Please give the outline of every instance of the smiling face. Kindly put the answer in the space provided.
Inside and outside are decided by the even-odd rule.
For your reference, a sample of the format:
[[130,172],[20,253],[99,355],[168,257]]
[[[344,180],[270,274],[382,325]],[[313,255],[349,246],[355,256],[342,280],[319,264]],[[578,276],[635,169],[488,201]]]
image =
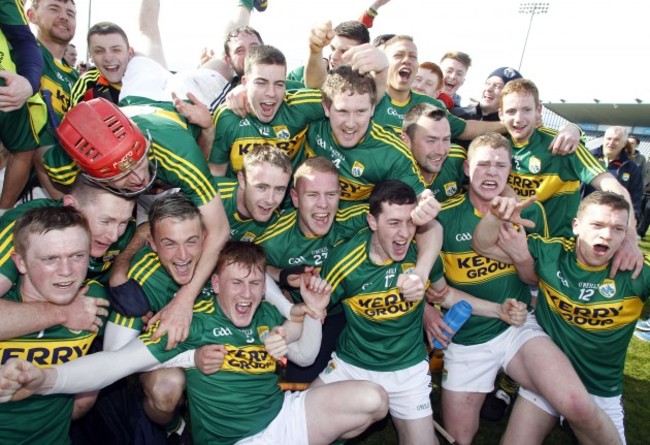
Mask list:
[[82,213],[88,222],[91,233],[90,255],[97,258],[101,257],[106,253],[107,249],[123,235],[132,216],[134,201],[130,201],[110,193],[103,193],[95,195],[94,199],[81,206],[68,196],[64,197],[64,202],[66,205],[71,204]]
[[371,254],[376,261],[384,263],[390,260],[395,261],[402,261],[406,256],[409,246],[415,235],[416,227],[411,218],[411,211],[416,208],[416,203],[403,205],[391,204],[384,202],[381,204],[382,210],[376,218],[370,213],[367,218],[369,227],[373,232],[371,243]]
[[129,61],[133,55],[133,49],[129,47],[123,36],[118,33],[111,33],[109,34],[94,34],[89,37],[89,52],[94,64],[100,72],[110,83],[120,85],[121,83]]
[[494,113],[498,111],[500,95],[505,85],[503,79],[498,76],[492,76],[486,80],[483,92],[480,101],[481,108],[484,114]]
[[619,209],[614,209],[607,205],[597,204],[591,204],[573,221],[573,231],[577,238],[576,243],[576,254],[579,260],[587,266],[596,267],[606,265],[613,257],[625,239],[628,220],[628,211]]
[[447,94],[452,97],[464,83],[468,68],[458,60],[449,58],[445,58],[440,64],[443,75],[442,92]]
[[419,68],[411,87],[413,91],[430,96],[431,97],[436,98],[441,88],[441,80],[438,75],[430,70],[422,68]]
[[418,56],[417,47],[414,42],[405,39],[397,41],[386,47],[384,51],[389,61],[388,74],[388,87],[396,92],[409,93],[416,76],[418,68]]
[[410,138],[406,132],[402,132],[402,137],[407,145],[411,150],[416,161],[427,181],[431,181],[434,175],[440,171],[445,160],[449,152],[451,144],[451,132],[448,120],[444,118],[437,120],[427,116],[423,115],[417,120],[415,131]]
[[533,95],[516,92],[507,94],[501,98],[501,106],[499,109],[499,117],[512,139],[517,144],[522,144],[527,142],[535,129],[537,122],[541,115],[541,104],[537,104]]
[[299,227],[307,237],[318,237],[326,235],[329,231],[335,219],[340,197],[340,188],[338,175],[331,172],[321,172],[314,170],[301,176],[297,181],[295,189],[291,189],[291,195],[294,206],[299,210]]
[[367,132],[374,109],[369,94],[351,94],[347,92],[343,92],[336,95],[333,99],[329,108],[325,106],[325,114],[329,119],[333,135],[336,139],[338,144],[344,148],[351,148],[355,147]]
[[246,87],[248,102],[252,107],[257,118],[262,122],[267,123],[272,121],[284,99],[286,91],[286,66],[280,65],[256,64],[250,68],[249,72],[243,77],[242,82]]
[[197,265],[201,257],[205,235],[200,218],[180,219],[169,217],[156,222],[152,229],[152,235],[150,239],[150,245],[153,251],[158,254],[161,265],[178,285],[184,285],[190,282],[194,274]]
[[505,148],[493,148],[487,145],[476,147],[469,155],[469,161],[466,160],[464,165],[465,173],[470,177],[470,198],[472,202],[479,210],[484,211],[484,206],[489,204],[493,198],[501,194],[506,185],[509,174],[511,170],[511,161],[510,152]]
[[250,165],[246,168],[245,175],[241,170],[238,174],[239,189],[237,193],[237,208],[239,213],[246,218],[251,218],[259,222],[265,222],[269,220],[284,198],[291,175],[290,171],[285,171],[278,166],[263,161],[262,163]]
[[88,233],[83,227],[75,226],[59,230],[51,230],[42,234],[30,234],[24,256],[14,252],[12,256],[20,273],[24,275],[21,290],[24,301],[45,301],[59,305],[65,305],[71,302],[84,281],[88,270],[89,258],[89,238]]
[[27,13],[30,21],[38,27],[37,34],[38,39],[44,43],[53,43],[57,45],[67,46],[74,36],[76,28],[76,7],[71,1],[65,0],[39,0],[37,9],[30,8]]
[[217,301],[220,308],[226,317],[237,327],[248,327],[263,297],[265,288],[265,280],[264,271],[254,266],[243,265],[238,263],[232,263],[224,266],[216,273],[212,275],[212,284],[214,291],[218,294]]

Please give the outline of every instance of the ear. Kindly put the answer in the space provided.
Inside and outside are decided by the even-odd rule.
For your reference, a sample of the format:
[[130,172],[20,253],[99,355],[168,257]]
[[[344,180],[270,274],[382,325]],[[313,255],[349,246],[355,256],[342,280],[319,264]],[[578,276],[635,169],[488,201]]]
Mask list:
[[293,206],[297,209],[299,209],[299,202],[298,195],[295,189],[296,188],[291,188],[290,191],[290,195],[292,202]]
[[129,47],[128,52],[128,59],[131,60],[135,55],[135,50],[131,47]]
[[377,230],[377,221],[375,217],[372,214],[368,213],[367,216],[366,216],[369,228],[374,232]]
[[541,115],[543,106],[541,105],[543,104],[539,103],[536,108],[537,109],[537,113]]
[[245,190],[246,186],[245,176],[243,172],[241,171],[240,170],[237,174],[237,178],[239,186],[242,190],[242,191]]
[[401,134],[401,138],[407,147],[412,148],[412,142],[410,138],[406,132],[404,130]]
[[330,116],[330,110],[325,101],[322,101],[323,108],[326,116],[328,119]]
[[219,293],[219,280],[218,275],[215,271],[211,276],[211,283],[214,293],[217,294]]
[[499,106],[498,110],[498,114],[500,122],[505,125],[504,120],[504,114],[503,114],[501,106]]
[[147,237],[147,241],[149,244],[152,251],[157,253],[157,247],[155,243],[151,234],[148,234]]
[[572,224],[573,235],[578,236],[579,232],[578,227],[578,222],[577,218],[574,218]]
[[463,170],[466,176],[469,178],[469,162],[466,158],[463,163]]
[[78,209],[78,203],[76,199],[71,195],[69,194],[65,194],[67,195],[64,195],[62,200],[63,202],[63,206],[69,207],[73,207]]
[[36,19],[35,12],[32,7],[28,8],[26,12],[28,18],[31,23],[36,25],[37,24]]
[[247,84],[247,76],[244,74],[241,78],[241,84],[244,86],[248,85]]
[[19,254],[15,251],[11,252],[11,257],[14,262],[16,266],[16,267],[21,275],[25,275],[27,273],[27,269],[24,261],[21,255]]

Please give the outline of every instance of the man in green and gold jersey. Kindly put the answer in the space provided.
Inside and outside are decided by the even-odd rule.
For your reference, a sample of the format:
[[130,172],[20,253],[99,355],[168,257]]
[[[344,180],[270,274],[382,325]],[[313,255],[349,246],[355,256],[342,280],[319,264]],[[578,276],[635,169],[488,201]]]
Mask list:
[[420,169],[423,180],[438,202],[442,203],[451,198],[463,193],[466,180],[463,165],[466,159],[466,153],[464,148],[451,143],[451,131],[445,111],[427,103],[421,103],[413,106],[406,114],[403,125],[401,137],[404,142],[411,150]]
[[[401,444],[437,444],[434,432],[430,393],[430,377],[423,338],[424,286],[430,272],[416,265],[417,253],[413,241],[417,227],[412,214],[418,206],[415,191],[402,181],[388,180],[377,183],[370,196],[368,222],[369,227],[332,251],[323,265],[322,274],[332,285],[331,307],[341,304],[348,321],[338,338],[337,346],[327,367],[311,385],[316,388],[348,380],[368,380],[381,384],[389,395],[389,407]],[[423,221],[423,229],[441,235],[441,229],[435,220]]]
[[[646,256],[640,276],[635,279],[632,271],[619,271],[612,277],[613,259],[627,235],[629,218],[632,208],[625,198],[615,193],[598,191],[591,194],[582,200],[572,224],[573,239],[556,237],[548,238],[534,234],[527,237],[527,246],[534,261],[534,271],[539,279],[539,295],[535,313],[539,324],[569,359],[585,388],[591,400],[605,412],[609,419],[586,431],[591,434],[591,441],[587,442],[583,431],[578,435],[576,422],[569,420],[578,437],[586,443],[625,443],[623,407],[621,401],[625,355],[638,318],[650,292],[650,262]],[[523,384],[504,437],[504,443],[541,443],[555,423],[557,415],[563,415],[563,405],[544,393],[544,387],[526,385],[514,374],[510,374]],[[489,257],[508,260],[513,255],[498,242],[499,232],[512,223],[524,223],[519,215],[532,200],[521,201],[499,197],[474,233],[476,245]],[[569,377],[556,360],[543,353],[529,356],[528,366],[548,375],[548,387],[562,391]],[[614,437],[610,433],[612,421],[616,427]],[[600,413],[588,417],[598,418]]]
[[[85,217],[72,206],[33,208],[18,218],[13,229],[15,250],[11,255],[20,274],[16,284],[1,298],[7,301],[38,305],[45,302],[52,305],[63,306],[73,303],[83,287],[89,299],[105,301],[106,296],[104,288],[96,281],[86,281],[89,259],[91,235]],[[54,395],[34,398],[10,403],[0,410],[0,431],[4,441],[19,444],[38,443],[69,443],[68,434],[75,398],[71,395]],[[98,330],[77,330],[56,324],[0,341],[0,363],[4,364],[12,358],[22,358],[35,366],[44,367],[73,361],[86,354]],[[105,312],[97,315],[102,321],[106,316]]]
[[214,175],[234,178],[241,169],[244,157],[251,149],[262,144],[270,144],[283,150],[292,160],[296,158],[304,141],[306,128],[310,122],[324,117],[321,93],[317,90],[302,89],[290,93],[286,93],[286,60],[281,51],[269,45],[257,45],[250,48],[245,60],[245,73],[242,79],[242,84],[245,88],[250,113],[242,118],[223,105],[215,111],[214,121],[216,137],[209,156],[210,169]]

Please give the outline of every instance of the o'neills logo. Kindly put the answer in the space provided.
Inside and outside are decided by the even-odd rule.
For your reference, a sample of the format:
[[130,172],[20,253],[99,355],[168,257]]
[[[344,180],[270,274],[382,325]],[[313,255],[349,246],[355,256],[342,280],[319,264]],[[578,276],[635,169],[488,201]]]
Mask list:
[[113,166],[121,171],[125,171],[131,169],[136,163],[136,162],[133,157],[133,151],[129,151],[120,161],[116,162]]

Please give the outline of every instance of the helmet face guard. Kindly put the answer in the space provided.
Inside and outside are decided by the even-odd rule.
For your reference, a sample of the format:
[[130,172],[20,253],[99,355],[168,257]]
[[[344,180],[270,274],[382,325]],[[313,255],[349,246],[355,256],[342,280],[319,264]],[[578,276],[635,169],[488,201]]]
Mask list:
[[[140,130],[117,106],[102,98],[99,98],[80,103],[68,111],[57,131],[58,138],[65,151],[73,158],[82,171],[85,177],[104,188],[110,187],[110,183],[127,176],[146,159],[151,144]],[[157,163],[153,155],[152,176],[147,188],[154,182]],[[143,192],[146,188],[137,192],[127,191],[119,192],[124,196],[134,196]]]
[[[89,181],[95,184],[99,187],[116,195],[128,198],[136,197],[144,193],[155,183],[158,166],[158,162],[155,156],[155,153],[149,142],[144,156],[139,161],[134,164],[132,168],[113,178],[99,179],[91,176],[84,172],[80,173]],[[142,188],[138,190],[133,190],[114,187],[111,184],[133,173],[133,171],[145,161],[148,163],[148,167],[150,178],[146,185]],[[148,153],[151,149],[152,159],[148,159]]]

